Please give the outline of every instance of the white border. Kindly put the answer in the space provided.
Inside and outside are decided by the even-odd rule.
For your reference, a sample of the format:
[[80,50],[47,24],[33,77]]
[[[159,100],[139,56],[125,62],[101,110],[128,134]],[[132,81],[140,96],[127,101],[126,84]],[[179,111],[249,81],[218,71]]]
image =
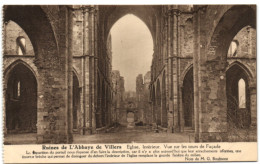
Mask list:
[[[257,4],[257,30],[258,32],[259,19],[258,4],[260,4],[260,0],[248,0],[244,1],[240,0],[228,0],[230,1],[224,0],[211,1],[207,0],[181,0],[147,0],[149,1],[141,0],[66,0],[68,1],[60,0],[48,0],[40,1],[30,0],[25,2],[24,0],[23,2],[16,0],[3,0],[0,2],[1,6],[1,23],[3,19],[2,13],[2,9],[3,5],[13,5],[18,4],[22,5],[43,4],[53,4],[51,5],[58,4],[122,4],[151,4],[149,5],[154,4],[158,5],[163,4]],[[260,127],[259,121],[260,117],[260,111],[258,111],[257,114],[257,120],[258,134],[257,132],[258,138],[258,147],[259,149],[259,145],[260,137],[259,135]],[[3,119],[1,114],[0,121],[0,132],[2,140],[0,140],[0,144],[3,145],[3,127],[2,129],[3,123]],[[1,145],[0,148],[0,163],[3,163],[3,150]],[[2,73],[2,62],[3,58],[1,56],[0,61],[0,70]],[[257,67],[257,77],[259,77],[259,67]],[[2,37],[2,23],[0,27],[1,33],[1,39]],[[259,41],[257,36],[257,49],[259,46]],[[221,164],[237,163],[238,162],[234,162],[224,163],[222,162]],[[2,48],[3,44],[1,44],[0,49],[3,55],[3,53]],[[260,96],[257,96],[257,101],[259,104]],[[3,90],[2,85],[0,85],[0,92]],[[3,78],[1,73],[0,80],[2,82]],[[4,99],[3,98],[1,93],[0,96],[0,100]],[[257,57],[257,63],[259,63],[259,57]],[[4,104],[0,103],[1,109]],[[260,154],[258,150],[258,160]],[[259,78],[257,78],[258,83],[259,82]],[[258,88],[257,91],[258,93]],[[257,162],[252,162],[255,163]]]

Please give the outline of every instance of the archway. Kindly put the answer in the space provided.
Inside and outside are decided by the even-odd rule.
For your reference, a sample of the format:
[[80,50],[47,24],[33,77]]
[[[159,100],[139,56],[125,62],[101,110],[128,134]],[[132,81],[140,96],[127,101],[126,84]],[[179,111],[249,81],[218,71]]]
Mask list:
[[14,133],[33,132],[37,132],[37,126],[36,128],[37,120],[37,82],[36,78],[34,74],[28,67],[21,63],[15,65],[9,73],[7,81],[7,88],[5,97],[6,107],[6,121],[7,133]]
[[249,78],[247,74],[238,64],[235,64],[229,68],[226,73],[226,79],[227,77],[226,83],[227,89],[226,87],[227,103],[227,119],[230,127],[245,128],[246,128],[250,125],[251,121],[250,113],[250,99],[249,82]]
[[10,20],[4,24],[4,41],[4,55],[34,55],[34,50],[31,41],[28,36],[25,32],[18,24],[11,20]]
[[[248,25],[249,25],[255,28],[256,19],[256,14],[255,10],[251,6],[241,5],[237,6],[229,6],[223,11],[226,11],[218,16],[216,28],[214,23],[211,22],[214,20],[209,20],[206,13],[205,23],[213,23],[215,28],[212,31],[202,26],[200,28],[204,30],[205,33],[208,32],[210,37],[200,41],[201,47],[201,53],[199,57],[195,56],[195,60],[197,58],[199,62],[199,67],[195,61],[194,63],[199,73],[195,76],[199,79],[195,85],[199,86],[198,93],[194,93],[200,95],[198,102],[196,99],[196,107],[198,104],[198,113],[195,120],[197,120],[196,125],[200,125],[195,129],[196,133],[196,141],[201,141],[205,142],[210,141],[228,141],[227,107],[226,86],[226,78],[227,56],[229,47],[231,42],[236,34],[243,28]],[[209,138],[213,133],[215,137]],[[209,12],[212,6],[208,6]],[[203,45],[203,41],[207,41],[207,43]],[[206,55],[203,53],[206,52]]]
[[[151,64],[152,60],[153,50],[153,40],[152,35],[150,30],[144,21],[143,21],[138,17],[132,14],[127,14],[123,16],[114,23],[110,30],[109,36],[107,40],[107,49],[111,48],[113,53],[112,56],[112,66],[114,70],[119,70],[121,75],[125,78],[125,87],[126,91],[136,91],[136,78],[139,74],[143,74],[147,73],[150,69]],[[129,26],[129,24],[134,24],[134,26]]]
[[184,127],[189,127],[194,128],[194,98],[193,81],[193,68],[190,68],[186,74],[183,81],[182,94],[182,101],[183,111],[184,123]]
[[162,82],[162,117],[161,119],[162,123],[162,127],[167,127],[168,123],[167,113],[166,102],[166,85],[165,72],[163,73]]
[[80,94],[79,81],[77,75],[76,76],[75,72],[73,72],[73,130],[76,130],[77,132],[79,120],[78,119],[78,113],[80,109]]
[[[57,44],[56,40],[51,24],[46,15],[46,14],[43,9],[39,6],[21,6],[16,5],[12,6],[5,6],[4,9],[4,21],[7,22],[11,20],[19,25],[25,32],[28,36],[32,44],[37,58],[47,58],[47,55],[57,55]],[[43,49],[48,49],[48,51],[40,51]]]
[[[61,32],[67,30],[67,26],[56,26],[57,22],[51,21],[64,16],[67,14],[64,5],[59,7],[64,9],[58,10],[54,17],[49,17],[49,12],[52,10],[46,6],[40,6],[32,5],[28,6],[18,5],[11,5],[7,6],[4,6],[4,22],[13,21],[16,23],[24,30],[32,44],[35,56],[34,64],[38,69],[39,76],[37,76],[39,82],[37,90],[39,97],[37,106],[38,110],[37,136],[37,143],[49,142],[56,143],[61,143],[72,142],[72,98],[72,75],[71,62],[67,61],[71,59],[71,53],[68,53],[67,42],[62,42],[68,38],[64,35],[63,41],[59,42],[59,38],[55,38]],[[67,19],[59,19],[58,23],[66,23]]]
[[156,91],[156,121],[157,125],[161,125],[161,121],[162,123],[161,118],[161,93],[160,82],[161,81],[157,80]]

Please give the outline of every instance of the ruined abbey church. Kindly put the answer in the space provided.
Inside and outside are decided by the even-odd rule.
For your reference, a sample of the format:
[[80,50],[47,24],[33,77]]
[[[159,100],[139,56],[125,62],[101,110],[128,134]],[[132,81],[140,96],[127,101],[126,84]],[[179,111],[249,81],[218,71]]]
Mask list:
[[[197,142],[222,142],[237,141],[235,136],[241,136],[246,132],[246,138],[242,141],[256,141],[257,112],[256,99],[256,5],[137,5],[118,6],[114,5],[91,5],[59,6],[3,6],[3,95],[4,133],[5,137],[31,133],[35,134],[35,143],[73,143],[75,139],[74,135],[86,136],[109,132],[110,129],[118,124],[129,126],[141,125],[150,127],[160,133],[168,133],[189,134]],[[118,20],[126,14],[132,14],[141,19],[149,29],[153,40],[153,57],[150,70],[145,76],[141,75],[136,77],[136,93],[126,93],[124,89],[124,80],[119,71],[112,70],[112,60],[113,56],[110,29]],[[132,125],[126,124],[133,118]]]

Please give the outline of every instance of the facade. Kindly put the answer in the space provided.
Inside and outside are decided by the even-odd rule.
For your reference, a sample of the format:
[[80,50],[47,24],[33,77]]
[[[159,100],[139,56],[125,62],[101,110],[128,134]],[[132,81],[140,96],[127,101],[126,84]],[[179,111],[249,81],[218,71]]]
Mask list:
[[[152,123],[166,129],[168,133],[180,133],[191,129],[194,133],[196,142],[207,142],[230,141],[229,134],[232,128],[247,129],[252,133],[256,133],[257,120],[256,95],[256,5],[201,5],[121,6],[112,5],[108,6],[96,5],[54,6],[4,6],[3,13],[4,18],[3,91],[4,128],[5,134],[30,132],[37,133],[37,143],[72,143],[74,132],[83,135],[90,135],[108,128],[116,122],[118,115],[116,99],[123,99],[129,102],[125,105],[130,112],[138,106],[131,99],[130,93],[124,93],[124,79],[117,73],[112,71],[111,62],[112,58],[110,29],[116,21],[126,14],[133,14],[140,18],[147,26],[153,36],[154,52],[150,75],[146,74],[144,78],[140,76],[137,81],[138,85],[136,95],[146,101],[142,108],[152,111],[145,114],[146,110],[142,111],[142,120],[148,124]],[[115,86],[115,81],[119,81],[119,88]]]

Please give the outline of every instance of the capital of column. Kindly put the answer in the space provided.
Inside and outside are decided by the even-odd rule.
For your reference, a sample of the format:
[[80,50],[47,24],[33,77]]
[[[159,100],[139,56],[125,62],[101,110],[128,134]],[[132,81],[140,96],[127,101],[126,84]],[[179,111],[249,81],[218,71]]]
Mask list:
[[178,9],[170,8],[172,9],[168,9],[165,13],[165,17],[170,17],[174,15],[176,16],[180,16],[181,15],[181,11]]
[[85,13],[90,11],[91,6],[86,5],[85,7],[85,5],[81,7],[82,12]]
[[90,13],[95,15],[97,12],[97,8],[95,6],[91,6],[89,9],[89,11]]
[[172,11],[173,15],[180,16],[181,15],[181,11],[178,9],[172,9]]

